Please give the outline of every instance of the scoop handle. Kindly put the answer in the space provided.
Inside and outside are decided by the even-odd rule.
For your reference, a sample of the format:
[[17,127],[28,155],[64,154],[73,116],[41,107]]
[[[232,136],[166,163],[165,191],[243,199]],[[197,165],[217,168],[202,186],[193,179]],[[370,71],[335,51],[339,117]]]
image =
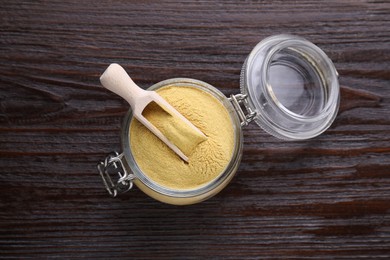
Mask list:
[[135,110],[136,100],[145,95],[146,91],[137,86],[123,68],[118,64],[114,63],[109,65],[109,66],[100,77],[100,81],[103,86],[107,89],[115,93],[125,99],[129,103],[133,110]]

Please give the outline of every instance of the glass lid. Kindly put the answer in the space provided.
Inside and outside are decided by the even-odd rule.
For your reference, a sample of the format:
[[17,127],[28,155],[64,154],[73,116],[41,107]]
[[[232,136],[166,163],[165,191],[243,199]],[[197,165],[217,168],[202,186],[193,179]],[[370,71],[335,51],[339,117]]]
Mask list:
[[241,72],[241,78],[240,82],[242,94],[247,95],[247,102],[244,103],[247,108],[256,113],[254,121],[269,133],[279,138],[287,140],[301,140],[314,137],[325,131],[332,123],[337,113],[339,104],[339,91],[338,74],[332,62],[322,50],[312,43],[300,37],[289,35],[277,35],[265,39],[255,46],[245,62]]

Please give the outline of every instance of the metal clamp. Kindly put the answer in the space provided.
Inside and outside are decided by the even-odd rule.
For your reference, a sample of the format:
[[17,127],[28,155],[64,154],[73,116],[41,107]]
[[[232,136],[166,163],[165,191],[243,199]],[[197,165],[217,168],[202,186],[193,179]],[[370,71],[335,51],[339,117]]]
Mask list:
[[[113,152],[108,154],[104,161],[99,162],[97,166],[100,175],[102,179],[106,189],[111,196],[115,198],[118,194],[125,193],[133,187],[133,179],[136,177],[132,174],[128,174],[122,160],[124,155],[117,152]],[[119,174],[119,179],[115,182],[113,182],[110,176],[113,174]]]
[[[237,113],[239,117],[241,122],[241,126],[245,126],[249,124],[254,118],[256,116],[256,112],[251,110],[249,106],[247,105],[248,101],[246,100],[247,96],[247,94],[238,94],[234,95],[232,94],[229,99]],[[240,105],[240,104],[244,104],[247,110],[248,114],[245,114]]]

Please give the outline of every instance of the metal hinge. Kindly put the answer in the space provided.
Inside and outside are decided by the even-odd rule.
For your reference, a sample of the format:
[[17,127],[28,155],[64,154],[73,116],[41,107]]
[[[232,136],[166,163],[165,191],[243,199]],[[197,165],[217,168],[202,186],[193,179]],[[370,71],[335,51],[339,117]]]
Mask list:
[[[126,192],[133,187],[133,179],[136,177],[132,174],[128,174],[128,173],[123,163],[123,159],[124,155],[117,152],[113,152],[108,154],[104,161],[99,162],[97,166],[100,175],[102,179],[106,189],[111,196],[115,197],[119,194]],[[119,178],[116,182],[111,179],[111,174],[118,174]]]
[[[254,118],[256,116],[256,112],[251,110],[247,103],[247,95],[242,94],[238,94],[234,95],[232,94],[229,99],[237,113],[239,117],[241,122],[241,126],[245,126],[249,124]],[[249,114],[245,114],[240,105],[240,104],[244,104],[248,113]]]

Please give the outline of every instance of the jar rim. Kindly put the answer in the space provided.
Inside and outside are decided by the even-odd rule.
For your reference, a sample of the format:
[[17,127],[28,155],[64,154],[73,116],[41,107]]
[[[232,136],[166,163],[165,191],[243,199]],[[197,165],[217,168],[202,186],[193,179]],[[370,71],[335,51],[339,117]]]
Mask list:
[[[304,39],[295,36],[294,38],[284,40],[278,43],[272,47],[267,54],[264,59],[264,65],[262,71],[262,77],[261,79],[263,82],[262,86],[264,87],[265,94],[267,94],[269,98],[275,100],[276,102],[271,104],[275,109],[279,109],[297,120],[308,122],[314,122],[322,119],[328,116],[332,111],[328,109],[333,105],[334,101],[338,97],[339,93],[339,88],[330,88],[330,93],[329,97],[326,101],[326,105],[318,112],[314,115],[310,116],[304,116],[300,114],[294,112],[285,107],[283,103],[279,101],[279,100],[274,93],[272,86],[269,82],[269,76],[270,64],[275,55],[282,50],[303,44],[307,47],[314,51],[322,57],[329,67],[335,68],[333,64],[327,56],[319,47],[308,41]],[[333,78],[337,80],[337,71],[335,70],[331,70]],[[309,59],[313,57],[308,56]]]
[[[339,104],[339,92],[338,73],[333,63],[325,53],[316,45],[301,37],[286,34],[282,34],[269,37],[257,44],[248,56],[241,73],[241,90],[243,94],[248,94],[249,98],[248,106],[257,113],[254,121],[269,133],[281,139],[290,140],[301,140],[314,137],[325,131],[333,121],[337,113]],[[320,110],[311,115],[303,115],[295,112],[286,107],[278,98],[275,94],[272,86],[269,81],[271,63],[278,53],[287,49],[297,51],[307,60],[303,61],[309,67],[317,72],[320,70],[326,71],[326,77],[320,74],[321,80],[324,84],[321,89],[325,94],[322,100],[323,104]],[[282,120],[294,122],[293,123],[284,125],[280,123]],[[254,78],[260,83],[253,83]],[[261,92],[263,100],[260,97],[259,92]],[[317,69],[320,63],[322,67]],[[312,127],[307,127],[310,123]]]

